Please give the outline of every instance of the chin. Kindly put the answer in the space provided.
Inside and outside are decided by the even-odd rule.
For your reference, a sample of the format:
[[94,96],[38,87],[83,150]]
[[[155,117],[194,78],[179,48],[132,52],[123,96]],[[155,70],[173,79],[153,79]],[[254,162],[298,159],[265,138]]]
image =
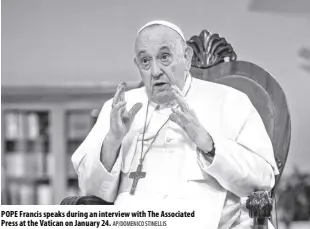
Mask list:
[[171,98],[173,98],[171,93],[167,92],[160,92],[153,96],[152,100],[156,103],[161,104],[165,104],[170,102],[174,99]]

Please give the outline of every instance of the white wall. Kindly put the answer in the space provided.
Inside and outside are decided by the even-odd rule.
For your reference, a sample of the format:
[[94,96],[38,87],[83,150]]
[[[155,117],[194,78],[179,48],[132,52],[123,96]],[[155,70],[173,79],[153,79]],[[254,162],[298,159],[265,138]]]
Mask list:
[[300,69],[301,61],[296,52],[303,46],[310,47],[310,21],[304,17],[290,15],[254,13],[247,10],[248,1],[244,0],[233,1],[229,0],[154,1],[128,0],[117,1],[87,0],[2,0],[2,85],[30,85],[76,83],[97,83],[101,81],[138,80],[139,76],[132,61],[133,53],[133,43],[136,32],[145,22],[155,19],[166,19],[178,24],[183,30],[187,38],[205,28],[219,33],[230,41],[238,54],[239,59],[251,61],[263,67],[273,74],[282,86],[287,96],[292,116],[292,136],[291,151],[287,168],[288,172],[295,163],[310,171],[310,152],[308,144],[310,133],[310,75]]

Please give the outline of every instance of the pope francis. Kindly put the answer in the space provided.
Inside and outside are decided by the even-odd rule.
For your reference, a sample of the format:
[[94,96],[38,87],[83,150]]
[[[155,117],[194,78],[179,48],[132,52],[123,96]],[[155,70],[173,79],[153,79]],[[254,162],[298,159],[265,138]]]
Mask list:
[[270,190],[275,184],[275,176],[278,172],[274,158],[272,145],[260,116],[246,95],[230,87],[196,79],[189,74],[193,50],[187,46],[183,33],[176,25],[165,21],[152,21],[143,26],[138,32],[135,42],[135,55],[134,62],[141,75],[144,87],[125,92],[126,85],[122,83],[118,86],[114,98],[106,102],[103,106],[96,123],[85,140],[72,156],[73,165],[78,175],[80,188],[87,194],[97,196],[116,205],[163,204],[176,202],[190,205],[204,210],[204,217],[197,220],[196,228],[251,228],[251,223],[244,205],[244,199],[254,190]]

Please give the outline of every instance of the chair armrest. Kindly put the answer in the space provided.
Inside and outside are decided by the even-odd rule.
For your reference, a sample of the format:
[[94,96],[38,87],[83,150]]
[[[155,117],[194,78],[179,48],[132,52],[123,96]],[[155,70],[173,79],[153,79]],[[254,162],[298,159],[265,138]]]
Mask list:
[[254,229],[267,229],[268,227],[268,219],[271,218],[271,214],[272,208],[273,199],[271,198],[270,197],[268,192],[266,191],[257,191],[252,193],[249,197],[246,202],[246,207],[249,211],[249,214],[250,218],[253,218],[254,224]]
[[108,202],[98,197],[94,196],[70,196],[65,198],[61,201],[61,205],[113,205],[113,203]]

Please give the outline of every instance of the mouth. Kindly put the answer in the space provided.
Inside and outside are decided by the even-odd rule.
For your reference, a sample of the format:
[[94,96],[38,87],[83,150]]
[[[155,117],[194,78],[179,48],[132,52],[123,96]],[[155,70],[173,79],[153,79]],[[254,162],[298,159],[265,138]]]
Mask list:
[[160,91],[164,91],[168,89],[169,87],[170,89],[170,84],[163,82],[157,82],[153,84],[153,90]]
[[171,86],[167,83],[163,82],[158,82],[156,83],[152,86],[161,88],[162,87],[166,87]]

